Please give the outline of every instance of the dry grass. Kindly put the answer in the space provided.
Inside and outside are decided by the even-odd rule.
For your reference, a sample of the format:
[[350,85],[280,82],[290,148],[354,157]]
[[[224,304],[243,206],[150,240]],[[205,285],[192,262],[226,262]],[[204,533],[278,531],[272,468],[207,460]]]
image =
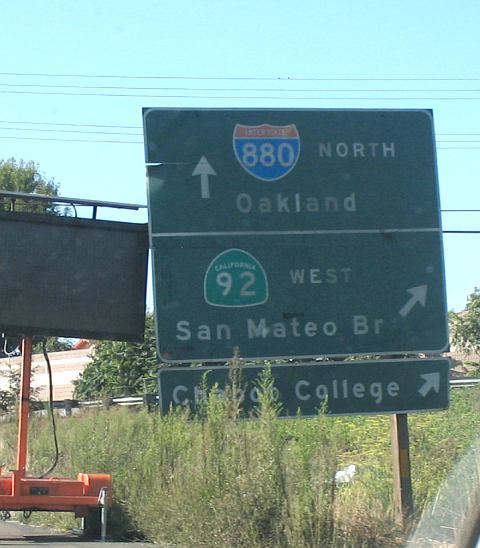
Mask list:
[[[172,412],[168,417],[119,409],[87,413],[81,416],[58,421],[62,453],[57,474],[73,477],[79,472],[110,472],[114,478],[116,504],[113,516],[113,528],[118,536],[137,536],[178,546],[239,547],[389,547],[401,545],[401,534],[393,523],[388,417],[325,417],[284,421],[276,419],[276,406],[266,387],[256,421],[239,420],[237,407],[230,401],[212,394],[199,417],[193,419],[185,412]],[[454,460],[479,428],[480,413],[475,406],[478,392],[466,403],[462,394],[449,412],[424,415],[411,421],[412,451],[417,504],[423,504],[436,489]],[[52,451],[51,434],[43,418],[33,422],[31,436],[31,469],[38,473],[48,468]],[[353,462],[360,470],[354,483],[340,488],[332,482],[335,470]],[[7,434],[5,424],[3,453],[14,453],[13,432]],[[42,515],[42,521],[58,526],[59,515]],[[436,447],[448,430],[451,446],[442,445],[442,455]],[[73,527],[72,518],[62,524]]]

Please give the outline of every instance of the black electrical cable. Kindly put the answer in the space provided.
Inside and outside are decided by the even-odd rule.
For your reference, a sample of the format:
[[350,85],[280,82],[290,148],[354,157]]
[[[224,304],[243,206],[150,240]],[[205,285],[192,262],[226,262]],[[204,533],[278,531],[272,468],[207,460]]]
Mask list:
[[18,349],[18,345],[15,347],[13,351],[9,352],[8,349],[8,339],[5,333],[1,333],[4,343],[3,352],[5,356],[9,358],[14,357],[19,355]]
[[54,442],[55,452],[55,457],[53,463],[49,469],[41,475],[40,474],[39,478],[43,478],[51,474],[51,473],[56,467],[58,463],[59,457],[59,448],[58,444],[56,424],[55,420],[53,402],[53,377],[51,365],[49,357],[46,348],[46,343],[47,341],[45,337],[42,342],[42,352],[47,365],[48,374],[49,378],[49,411],[51,419],[52,429]]

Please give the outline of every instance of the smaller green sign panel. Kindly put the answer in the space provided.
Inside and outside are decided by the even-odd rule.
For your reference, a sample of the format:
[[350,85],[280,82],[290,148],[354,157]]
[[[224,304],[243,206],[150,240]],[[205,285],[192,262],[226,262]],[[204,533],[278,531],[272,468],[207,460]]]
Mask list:
[[[275,365],[270,367],[274,382],[274,389],[281,407],[280,413],[281,417],[316,416],[321,410],[330,415],[348,415],[386,413],[399,413],[445,409],[449,402],[449,376],[450,360],[445,358],[428,359],[379,360]],[[208,392],[216,385],[220,395],[229,384],[230,367],[226,366],[209,368],[162,368],[159,373],[159,387],[161,411],[165,415],[171,407],[186,406],[195,411]],[[239,394],[245,414],[253,417],[259,401],[259,376],[265,366],[243,366],[240,371]]]
[[235,347],[239,347],[241,356],[252,359],[322,356],[385,354],[442,353],[448,342],[443,292],[443,275],[439,233],[423,232],[419,234],[404,233],[386,234],[337,234],[305,235],[300,239],[292,234],[272,241],[260,235],[254,238],[214,236],[208,239],[191,237],[186,242],[180,237],[157,238],[153,245],[153,265],[157,274],[154,282],[160,359],[167,362],[212,361],[229,360]]

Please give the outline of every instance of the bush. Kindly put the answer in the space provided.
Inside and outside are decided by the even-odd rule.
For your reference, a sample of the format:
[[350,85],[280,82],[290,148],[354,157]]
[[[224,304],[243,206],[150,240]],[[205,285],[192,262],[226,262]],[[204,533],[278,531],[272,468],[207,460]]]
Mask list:
[[[135,536],[182,546],[237,547],[294,547],[398,546],[402,538],[393,521],[389,416],[334,418],[322,415],[311,419],[277,420],[277,404],[271,394],[268,377],[263,379],[257,421],[244,421],[234,411],[236,403],[212,391],[198,417],[191,417],[188,410],[176,410],[165,416],[112,408],[108,411],[89,411],[80,416],[58,421],[61,456],[55,475],[73,477],[79,472],[109,472],[114,478],[115,509],[112,515],[113,530],[121,537]],[[462,389],[453,394],[451,407],[449,411],[410,415],[410,426],[415,499],[419,510],[430,499],[455,462],[466,450],[480,430],[480,409],[477,389]],[[52,459],[51,433],[44,418],[32,421],[30,469],[36,473],[44,471]],[[353,484],[337,487],[333,481],[335,471],[353,462],[360,469]],[[73,519],[54,514],[42,514],[41,521],[50,525],[73,526]],[[14,450],[12,425],[4,425],[4,452]]]

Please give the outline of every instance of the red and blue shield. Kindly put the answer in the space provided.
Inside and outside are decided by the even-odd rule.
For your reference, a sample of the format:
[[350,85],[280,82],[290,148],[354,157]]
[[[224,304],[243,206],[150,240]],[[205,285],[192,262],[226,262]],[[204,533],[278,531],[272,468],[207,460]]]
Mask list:
[[233,146],[236,157],[242,168],[255,178],[266,181],[274,181],[282,178],[292,171],[296,164],[300,153],[300,136],[294,124],[283,126],[275,126],[268,124],[264,124],[256,126],[249,126],[236,124],[233,135]]

